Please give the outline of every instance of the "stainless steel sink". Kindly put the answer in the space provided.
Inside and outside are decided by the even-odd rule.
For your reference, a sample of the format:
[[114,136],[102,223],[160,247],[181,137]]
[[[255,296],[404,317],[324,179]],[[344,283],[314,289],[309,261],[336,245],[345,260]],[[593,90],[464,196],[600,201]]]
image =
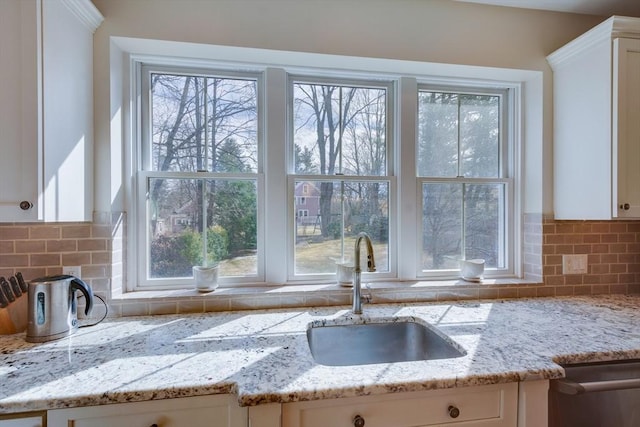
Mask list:
[[319,364],[331,366],[345,366],[410,361],[429,360],[461,357],[465,355],[465,351],[452,341],[442,336],[425,325],[411,320],[392,321],[339,325],[311,325],[307,330],[308,343],[314,360]]

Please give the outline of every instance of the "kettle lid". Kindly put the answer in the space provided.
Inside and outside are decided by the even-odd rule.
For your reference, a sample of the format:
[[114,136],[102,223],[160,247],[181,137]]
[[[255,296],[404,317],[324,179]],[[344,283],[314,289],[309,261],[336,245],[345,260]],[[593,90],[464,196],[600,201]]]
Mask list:
[[51,276],[47,276],[31,280],[31,283],[49,283],[62,281],[66,281],[76,279],[76,277],[75,276],[67,275],[53,275]]

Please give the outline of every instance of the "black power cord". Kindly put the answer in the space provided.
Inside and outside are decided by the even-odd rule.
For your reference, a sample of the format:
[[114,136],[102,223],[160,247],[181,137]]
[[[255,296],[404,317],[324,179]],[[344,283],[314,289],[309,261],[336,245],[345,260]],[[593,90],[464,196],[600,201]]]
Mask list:
[[[78,328],[82,328],[95,326],[99,324],[106,319],[107,316],[109,311],[108,306],[106,302],[103,298],[98,295],[94,294],[93,296],[98,299],[103,303],[105,310],[104,314],[101,319],[94,323],[90,324],[84,324],[79,326]],[[84,294],[80,296],[84,298]]]

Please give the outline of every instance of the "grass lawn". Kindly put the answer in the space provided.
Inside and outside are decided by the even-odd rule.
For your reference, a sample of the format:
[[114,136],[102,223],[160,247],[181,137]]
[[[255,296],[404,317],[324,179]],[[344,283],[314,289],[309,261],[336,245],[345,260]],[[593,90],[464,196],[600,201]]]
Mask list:
[[[295,249],[297,274],[318,274],[335,272],[335,262],[341,258],[341,247],[339,238],[318,242],[310,242],[306,241],[298,244]],[[221,276],[241,276],[251,272],[256,273],[256,255],[246,255],[221,262]],[[378,271],[386,270],[388,263],[388,244],[373,242],[374,254]],[[347,238],[345,242],[345,258],[353,260],[355,238]],[[366,269],[366,246],[361,244],[361,267]]]

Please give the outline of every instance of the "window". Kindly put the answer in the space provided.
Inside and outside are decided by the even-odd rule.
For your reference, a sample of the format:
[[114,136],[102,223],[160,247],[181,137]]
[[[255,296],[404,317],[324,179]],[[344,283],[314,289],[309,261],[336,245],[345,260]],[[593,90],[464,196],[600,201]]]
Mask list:
[[509,220],[513,215],[512,199],[513,181],[509,176],[509,151],[506,106],[507,91],[471,91],[465,92],[444,90],[422,86],[418,95],[418,121],[417,162],[418,180],[421,191],[421,272],[425,275],[457,270],[459,259],[485,259],[487,269],[506,271],[511,256]]
[[307,217],[303,223],[293,223],[292,265],[290,271],[290,279],[328,278],[335,275],[336,261],[349,260],[352,256],[355,238],[359,232],[367,232],[372,239],[376,256],[377,271],[381,273],[389,272],[389,245],[390,195],[393,190],[389,177],[388,150],[393,145],[388,131],[393,118],[389,104],[393,99],[392,85],[387,82],[328,80],[291,77],[290,82],[291,100],[290,110],[292,127],[290,141],[294,164],[290,165],[290,187],[295,193],[302,186],[302,194],[307,194],[308,211],[316,212],[313,219],[314,227],[306,226],[313,218]]
[[134,289],[175,288],[191,286],[193,265],[219,263],[221,286],[242,284],[335,282],[336,262],[352,261],[354,240],[361,231],[369,234],[373,241],[377,271],[368,275],[367,280],[457,278],[459,259],[485,258],[485,276],[504,277],[518,273],[519,251],[518,219],[519,211],[518,141],[515,137],[516,102],[511,84],[499,86],[458,79],[455,86],[445,86],[446,79],[439,79],[437,84],[413,76],[403,77],[334,71],[324,75],[320,69],[263,67],[233,66],[226,63],[198,63],[198,68],[175,59],[170,66],[135,57],[138,74],[134,86],[139,116],[135,118],[132,164],[135,175],[133,243],[137,279]]
[[191,70],[175,70],[144,65],[141,72],[143,93],[142,138],[139,177],[138,210],[143,226],[139,227],[140,266],[139,280],[142,284],[153,285],[186,283],[192,276],[192,266],[219,263],[221,277],[255,281],[258,274],[257,249],[258,229],[259,150],[258,131],[258,81],[256,76],[213,74]]

